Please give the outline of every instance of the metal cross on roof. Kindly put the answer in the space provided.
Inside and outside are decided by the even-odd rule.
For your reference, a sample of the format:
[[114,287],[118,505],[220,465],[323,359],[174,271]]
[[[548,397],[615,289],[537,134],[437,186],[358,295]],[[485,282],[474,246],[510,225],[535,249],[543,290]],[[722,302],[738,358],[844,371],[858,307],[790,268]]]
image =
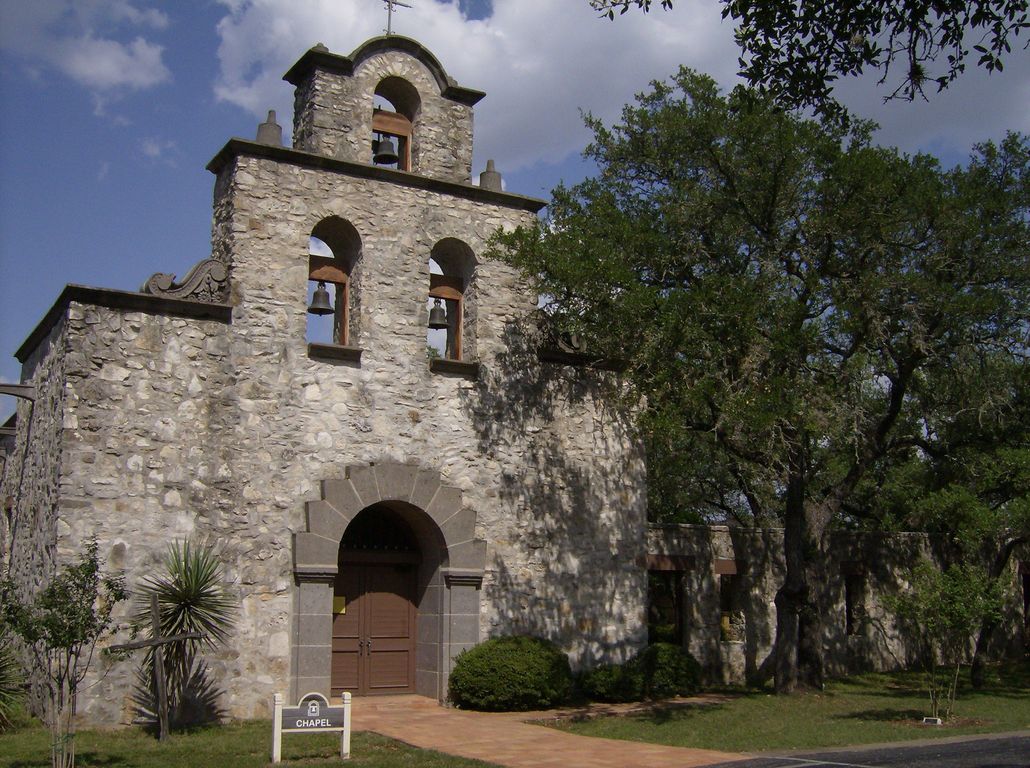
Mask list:
[[389,36],[392,32],[392,17],[394,6],[399,6],[407,8],[412,8],[410,4],[404,2],[400,2],[400,0],[383,0],[388,10],[388,24],[386,30],[386,35]]

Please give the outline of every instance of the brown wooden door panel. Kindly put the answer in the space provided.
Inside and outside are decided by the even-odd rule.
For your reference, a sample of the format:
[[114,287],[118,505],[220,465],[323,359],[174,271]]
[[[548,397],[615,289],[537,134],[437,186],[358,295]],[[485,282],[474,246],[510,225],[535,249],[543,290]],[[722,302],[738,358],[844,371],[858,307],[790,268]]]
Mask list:
[[370,692],[399,692],[402,688],[405,692],[410,687],[409,672],[410,653],[406,649],[399,651],[373,651],[370,658]]
[[334,590],[336,598],[344,598],[345,612],[334,613],[332,629],[332,668],[331,687],[334,695],[346,690],[356,694],[409,692],[413,690],[415,649],[415,606],[416,572],[414,568],[392,564],[357,564],[341,566]]

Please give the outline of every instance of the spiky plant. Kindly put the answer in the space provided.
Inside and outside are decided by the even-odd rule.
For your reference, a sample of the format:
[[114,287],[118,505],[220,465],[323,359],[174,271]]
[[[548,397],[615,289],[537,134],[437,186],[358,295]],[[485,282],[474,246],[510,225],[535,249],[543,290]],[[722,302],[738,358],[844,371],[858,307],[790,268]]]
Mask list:
[[[177,720],[190,719],[184,709],[192,698],[190,690],[197,685],[197,675],[206,676],[206,666],[199,658],[200,650],[226,643],[234,623],[235,603],[224,586],[220,559],[212,547],[177,541],[168,546],[161,573],[145,577],[136,596],[132,621],[137,631],[146,636],[151,635],[151,598],[157,596],[160,619],[160,635],[164,637],[187,633],[199,633],[201,638],[181,640],[164,645],[164,663],[169,695],[169,705]],[[149,680],[153,662],[153,651],[148,651],[144,661],[144,679]]]
[[6,730],[11,724],[12,715],[23,697],[23,677],[21,668],[15,656],[11,635],[5,631],[4,627],[0,623],[0,732]]

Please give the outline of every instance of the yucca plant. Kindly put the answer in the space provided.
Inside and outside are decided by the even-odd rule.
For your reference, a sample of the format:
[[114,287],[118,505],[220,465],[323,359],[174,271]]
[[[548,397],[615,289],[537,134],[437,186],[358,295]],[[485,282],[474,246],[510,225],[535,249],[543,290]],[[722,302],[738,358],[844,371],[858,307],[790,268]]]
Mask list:
[[[162,573],[145,577],[135,599],[132,623],[138,633],[149,637],[152,633],[150,605],[153,596],[157,597],[160,619],[160,636],[171,636],[186,633],[199,633],[202,638],[181,640],[164,645],[164,663],[169,699],[169,707],[175,721],[181,722],[214,716],[217,697],[207,676],[206,664],[199,657],[201,650],[226,643],[234,623],[235,603],[224,587],[220,558],[213,548],[177,541],[169,546],[163,561]],[[150,691],[154,652],[150,649],[145,657],[137,691]]]
[[23,678],[22,671],[14,652],[11,636],[0,622],[0,732],[6,730],[11,724],[13,713],[23,697]]

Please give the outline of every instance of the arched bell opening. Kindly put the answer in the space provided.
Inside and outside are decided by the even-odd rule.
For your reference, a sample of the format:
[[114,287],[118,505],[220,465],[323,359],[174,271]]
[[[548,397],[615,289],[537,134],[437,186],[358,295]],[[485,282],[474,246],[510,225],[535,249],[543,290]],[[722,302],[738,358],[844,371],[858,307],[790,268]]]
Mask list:
[[372,160],[374,164],[406,171],[415,170],[417,163],[416,127],[421,108],[421,100],[416,89],[408,81],[396,76],[388,76],[381,81],[375,90],[373,98],[373,121]]

